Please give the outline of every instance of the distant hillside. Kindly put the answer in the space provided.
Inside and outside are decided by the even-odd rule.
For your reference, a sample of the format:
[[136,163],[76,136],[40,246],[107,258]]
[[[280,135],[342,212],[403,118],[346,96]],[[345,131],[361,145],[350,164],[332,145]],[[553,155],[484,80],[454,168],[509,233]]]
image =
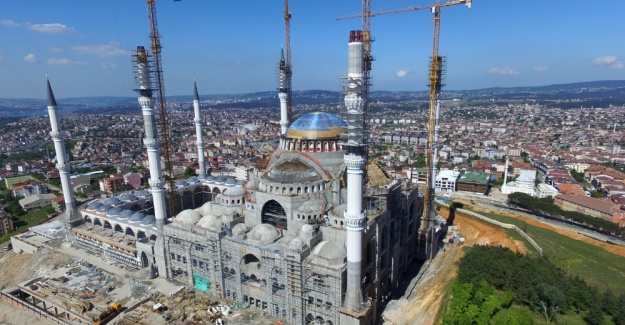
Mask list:
[[[512,101],[531,100],[549,107],[554,105],[553,100],[559,99],[573,101],[569,103],[557,103],[558,107],[566,108],[584,106],[607,107],[611,105],[619,106],[625,104],[625,80],[605,80],[597,81],[529,87],[498,87],[469,90],[443,90],[443,98],[451,98],[475,102],[488,101]],[[121,114],[134,111],[137,104],[136,97],[106,97],[85,97],[57,99],[60,108],[63,113],[82,113]],[[252,93],[199,95],[202,101],[208,101],[211,108],[216,109],[235,108],[278,107],[278,91],[264,91]],[[45,114],[46,100],[27,98],[22,99],[6,98],[0,100],[0,117],[12,117]],[[303,104],[308,105],[341,103],[343,100],[341,91],[315,90],[293,91],[293,100],[295,104]],[[393,91],[373,90],[370,95],[373,102],[427,101],[429,96],[427,91]],[[181,102],[192,102],[193,96],[168,96],[167,101],[172,103]]]

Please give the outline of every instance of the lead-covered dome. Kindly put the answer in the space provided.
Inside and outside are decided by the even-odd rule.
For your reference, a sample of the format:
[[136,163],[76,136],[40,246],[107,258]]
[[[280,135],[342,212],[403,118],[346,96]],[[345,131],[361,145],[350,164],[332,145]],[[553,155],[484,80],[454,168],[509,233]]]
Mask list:
[[302,116],[292,123],[288,129],[286,135],[290,138],[320,139],[327,138],[336,138],[338,137],[347,130],[347,123],[335,115],[328,113],[316,112],[314,113],[309,113]]

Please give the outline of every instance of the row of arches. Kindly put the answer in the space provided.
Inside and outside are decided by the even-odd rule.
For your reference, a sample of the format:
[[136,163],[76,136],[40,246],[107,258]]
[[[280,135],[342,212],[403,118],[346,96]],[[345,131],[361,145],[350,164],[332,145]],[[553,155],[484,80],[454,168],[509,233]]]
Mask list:
[[325,183],[321,183],[316,185],[293,187],[289,187],[269,186],[269,192],[279,194],[300,194],[320,192],[326,188]]
[[[122,233],[128,236],[134,237],[138,240],[142,239],[147,237],[146,232],[142,230],[138,230],[130,226],[124,226],[121,224],[115,223],[108,220],[102,220],[99,218],[95,218],[91,219],[88,215],[84,217],[84,222],[92,224],[94,226],[98,226],[104,228],[102,229],[107,229],[112,230],[119,233]],[[150,238],[152,240],[156,240],[156,235],[151,235]]]

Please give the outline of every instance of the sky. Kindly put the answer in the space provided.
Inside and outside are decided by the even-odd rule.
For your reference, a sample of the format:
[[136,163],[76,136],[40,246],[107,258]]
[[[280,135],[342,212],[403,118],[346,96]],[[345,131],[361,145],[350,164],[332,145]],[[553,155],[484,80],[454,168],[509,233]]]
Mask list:
[[[494,87],[533,86],[599,80],[625,80],[625,18],[625,1],[551,0],[474,0],[471,10],[461,5],[442,8],[441,15],[440,54],[448,57],[444,89],[458,90]],[[138,45],[149,47],[149,27],[146,0],[1,0],[0,5],[0,98],[45,98],[45,76],[47,72],[57,98],[104,96],[134,96],[134,81],[131,55]],[[213,1],[207,0],[157,0],[157,13],[161,44],[166,95],[192,95],[194,78],[200,94],[229,94],[274,90],[278,87],[276,69],[284,39],[283,0],[259,0]],[[362,28],[360,19],[338,20],[334,18],[361,12],[361,2],[354,0],[290,0],[293,90],[319,89],[341,91],[341,78],[347,72],[347,44],[349,31]],[[428,63],[432,50],[432,15],[427,9],[373,17],[371,24],[374,61],[372,90],[418,91],[427,90]],[[372,0],[372,12],[430,4],[436,1]]]

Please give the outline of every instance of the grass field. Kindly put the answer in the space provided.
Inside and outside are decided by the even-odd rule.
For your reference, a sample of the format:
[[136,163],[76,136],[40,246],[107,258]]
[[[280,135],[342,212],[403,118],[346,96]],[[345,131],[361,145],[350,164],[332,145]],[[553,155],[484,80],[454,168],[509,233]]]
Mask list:
[[0,244],[4,243],[10,240],[10,237],[24,231],[29,227],[35,226],[43,221],[47,218],[47,212],[45,208],[44,209],[34,210],[27,213],[23,215],[18,217],[17,220],[14,220],[14,226],[17,227],[17,231],[14,231],[6,235],[0,237]]
[[[596,286],[601,292],[608,288],[617,293],[625,292],[625,258],[611,253],[599,247],[579,241],[546,229],[537,227],[527,224],[522,220],[490,213],[479,212],[482,214],[493,219],[503,222],[517,225],[521,229],[526,229],[526,233],[535,240],[538,245],[543,248],[545,254],[554,264],[574,276],[581,276],[590,286]],[[510,236],[516,239],[511,233]]]

